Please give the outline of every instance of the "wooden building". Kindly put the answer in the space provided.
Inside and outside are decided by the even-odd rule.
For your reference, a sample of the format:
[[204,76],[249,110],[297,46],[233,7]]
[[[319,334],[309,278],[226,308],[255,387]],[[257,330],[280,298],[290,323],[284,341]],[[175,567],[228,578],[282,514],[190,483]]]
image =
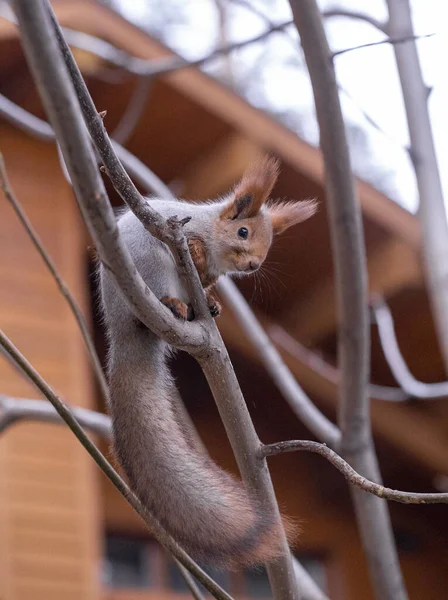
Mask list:
[[[337,320],[320,153],[271,118],[253,108],[223,86],[194,69],[184,69],[153,82],[141,118],[126,147],[182,196],[200,200],[228,191],[254,157],[266,149],[278,155],[283,166],[275,194],[281,197],[318,197],[322,207],[317,216],[278,240],[267,262],[273,266],[269,281],[245,282],[242,288],[266,328],[279,327],[314,353],[311,357],[301,346],[281,347],[282,356],[303,387],[326,414],[336,418],[337,372],[316,368],[316,355],[332,366],[336,363]],[[109,485],[71,433],[62,426],[31,423],[14,426],[0,435],[0,600],[133,600],[174,599],[186,594],[169,560],[150,540],[141,523]],[[72,404],[99,410],[102,404],[77,327],[65,303],[6,200],[0,198],[0,326],[51,385]],[[371,600],[373,596],[346,485],[341,475],[319,456],[292,454],[270,459],[277,495],[286,512],[300,518],[303,530],[296,552],[322,581],[333,600]],[[361,181],[357,182],[366,235],[370,290],[384,294],[393,310],[401,349],[412,373],[423,381],[440,381],[444,375],[422,276],[419,226],[416,218]],[[98,320],[87,235],[70,188],[61,171],[55,146],[31,136],[0,116],[0,145],[15,192],[94,328],[100,351],[104,357],[104,339]],[[416,491],[433,490],[435,479],[448,476],[448,406],[445,400],[394,403],[372,398],[372,421],[384,482],[391,487]],[[443,506],[389,505],[407,586],[412,600],[446,600],[448,553],[448,516]],[[253,350],[226,309],[219,322],[260,437],[264,442],[312,437],[293,414],[260,365]],[[167,55],[168,50],[117,15],[89,0],[67,0],[54,3],[62,25],[99,37],[133,56],[151,59]],[[181,355],[175,366],[184,399],[212,455],[230,470],[236,467],[203,376],[191,358]],[[139,81],[85,52],[75,52],[99,110],[107,109],[106,124],[111,132],[116,127]],[[0,93],[43,119],[43,112],[23,57],[15,27],[0,17]],[[262,571],[220,576],[231,591],[239,597],[266,597]],[[0,395],[36,398],[37,393],[3,357],[0,363]],[[395,385],[372,326],[372,382],[384,385]]]

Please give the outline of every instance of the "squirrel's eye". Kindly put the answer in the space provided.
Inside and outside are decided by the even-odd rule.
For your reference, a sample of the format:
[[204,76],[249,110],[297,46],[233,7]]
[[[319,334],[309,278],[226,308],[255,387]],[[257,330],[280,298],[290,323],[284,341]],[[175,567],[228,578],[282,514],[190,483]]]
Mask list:
[[247,228],[246,227],[242,227],[238,229],[238,236],[242,238],[243,239],[247,239],[249,232]]

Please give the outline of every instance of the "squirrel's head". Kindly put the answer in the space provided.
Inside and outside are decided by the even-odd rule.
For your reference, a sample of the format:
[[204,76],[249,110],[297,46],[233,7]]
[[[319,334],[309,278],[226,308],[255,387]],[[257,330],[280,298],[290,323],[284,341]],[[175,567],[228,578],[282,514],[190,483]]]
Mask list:
[[224,272],[247,274],[255,272],[263,263],[272,243],[274,236],[281,233],[290,227],[311,217],[317,210],[316,200],[291,201],[287,202],[271,201],[269,197],[278,177],[279,171],[279,162],[274,157],[266,156],[253,165],[244,175],[225,204],[216,223],[214,234],[214,245],[219,255],[214,257]]

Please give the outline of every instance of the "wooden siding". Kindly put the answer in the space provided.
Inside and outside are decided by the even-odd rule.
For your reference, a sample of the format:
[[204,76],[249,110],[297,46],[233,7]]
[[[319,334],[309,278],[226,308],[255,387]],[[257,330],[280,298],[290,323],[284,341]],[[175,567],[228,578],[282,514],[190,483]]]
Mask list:
[[[96,471],[92,461],[70,431],[63,426],[43,424],[19,424],[0,436],[0,599],[5,600],[85,600],[93,600],[99,597],[99,540]],[[11,208],[2,196],[1,202],[0,237],[2,244],[0,259],[0,326],[49,383],[72,404],[91,407],[94,395],[84,348],[72,316]],[[61,272],[81,303],[87,306],[85,236],[74,198],[61,173],[54,148],[31,139],[3,124],[0,130],[1,147],[10,177],[16,193]],[[0,361],[0,393],[13,396],[34,398],[40,395],[3,356]]]

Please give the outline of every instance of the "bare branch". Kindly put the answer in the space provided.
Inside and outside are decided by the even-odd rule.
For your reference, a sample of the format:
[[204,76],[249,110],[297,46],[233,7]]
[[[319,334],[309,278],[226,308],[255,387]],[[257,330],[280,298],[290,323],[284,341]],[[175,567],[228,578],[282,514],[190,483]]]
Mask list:
[[[234,42],[216,49],[206,56],[192,61],[189,61],[179,56],[169,56],[151,60],[152,61],[135,58],[122,54],[125,59],[124,63],[118,65],[137,75],[148,77],[152,77],[161,76],[180,69],[195,67],[200,67],[206,63],[214,59],[259,42],[276,32],[282,31],[293,23],[291,21],[285,21],[285,22],[275,25],[254,37],[240,42]],[[108,52],[110,62],[117,64],[117,49],[109,45]],[[90,37],[89,43],[96,53],[98,53],[96,46],[97,38]],[[73,45],[73,41],[66,40]]]
[[148,232],[167,244],[171,250],[176,261],[181,276],[186,286],[194,311],[197,320],[211,321],[203,289],[197,272],[192,260],[180,223],[174,218],[165,221],[142,197],[127,174],[116,154],[105,129],[103,120],[97,111],[80,71],[66,42],[52,10],[51,5],[47,3],[50,16],[58,42],[79,101],[87,127],[104,164],[107,173],[116,190]]
[[[324,158],[326,177],[326,193],[335,272],[337,302],[339,317],[339,332],[338,355],[341,373],[339,420],[342,434],[340,452],[356,470],[373,481],[381,482],[372,437],[367,389],[369,380],[369,324],[367,306],[367,276],[365,248],[360,205],[357,200],[333,63],[329,60],[330,52],[320,12],[316,0],[289,0],[300,37],[311,80],[320,132],[320,144]],[[407,597],[401,573],[387,505],[379,499],[351,488],[361,534],[369,565],[372,584],[378,600],[403,600]]]
[[8,178],[4,161],[2,154],[0,152],[0,188],[11,205],[35,247],[55,281],[58,287],[60,292],[65,299],[77,323],[86,347],[90,356],[93,368],[97,378],[104,398],[107,399],[109,394],[107,382],[91,336],[83,315],[80,309],[72,295],[67,285],[60,275],[53,261],[46,250],[14,193]]
[[[393,47],[401,84],[411,144],[410,153],[415,171],[420,201],[418,216],[422,227],[423,249],[430,299],[439,343],[444,362],[446,377],[448,374],[448,219],[428,108],[428,90],[424,81],[416,44],[411,42]],[[389,35],[413,38],[413,28],[410,4],[408,0],[387,0],[389,12]]]
[[[340,370],[328,363],[315,353],[304,346],[294,338],[282,327],[278,325],[270,325],[267,331],[274,342],[284,350],[311,369],[320,376],[335,385],[340,385]],[[401,388],[384,386],[373,384],[369,384],[368,388],[370,396],[375,399],[386,401],[402,401],[409,400],[410,395],[404,392]],[[330,446],[332,445],[322,440]]]
[[271,456],[287,452],[302,451],[307,451],[319,454],[325,458],[342,473],[346,480],[364,491],[380,498],[406,504],[425,504],[448,503],[448,493],[420,493],[400,491],[385,487],[367,479],[358,473],[342,458],[335,452],[325,445],[313,441],[297,440],[276,443],[263,446],[260,450],[261,457]]
[[371,25],[382,32],[387,34],[387,24],[363,12],[354,10],[342,9],[337,8],[333,8],[322,11],[322,16],[326,18],[339,17],[344,17],[355,20],[360,20],[365,22]]
[[332,52],[331,51],[331,56],[334,58],[340,55],[357,50],[370,47],[377,46],[385,44],[390,44],[394,46],[404,44],[410,41],[414,41],[420,39],[431,37],[435,35],[435,33],[428,33],[430,34],[414,35],[410,35],[393,37],[389,37],[383,40],[378,41],[374,42],[366,43]]
[[433,399],[437,398],[448,397],[448,381],[428,384],[417,380],[409,370],[405,361],[400,351],[395,333],[393,320],[391,311],[384,300],[380,298],[375,298],[373,303],[372,308],[377,325],[382,349],[392,373],[396,380],[405,392],[411,397],[423,399]]
[[[370,125],[389,140],[398,145],[401,149],[405,149],[403,145],[389,136],[389,135],[356,100],[349,91],[338,82],[337,83],[338,89],[353,103],[367,122]],[[247,0],[232,0],[233,3],[245,8],[253,14],[262,19],[267,26],[271,26],[273,23],[269,17],[261,10],[256,6],[252,4]],[[337,16],[336,13],[343,12],[345,16],[349,16],[346,11],[333,10],[323,12],[325,17],[328,13],[335,13],[334,15],[330,14],[327,16]],[[295,50],[297,47],[297,40],[289,36],[288,38],[293,45]],[[376,25],[380,23],[375,20],[371,23]],[[355,18],[355,13],[354,11],[353,18]]]
[[272,378],[275,384],[292,409],[305,426],[320,439],[332,447],[336,447],[340,439],[340,431],[312,402],[300,386],[283,361],[281,357],[255,316],[241,293],[233,282],[227,278],[219,281],[218,290],[231,309],[240,327],[257,352],[265,368]]
[[[51,423],[63,423],[64,421],[55,409],[54,406],[47,401],[32,399],[12,398],[0,395],[0,433],[6,429],[11,424],[27,420]],[[79,407],[75,407],[71,406],[69,409],[81,426],[106,439],[110,438],[111,434],[111,420],[107,415]]]
[[151,85],[151,80],[146,77],[140,77],[136,83],[136,87],[126,108],[117,126],[110,137],[120,144],[124,145],[128,141],[135,129],[146,105],[147,100]]
[[[164,75],[184,68],[199,67],[214,59],[245,47],[262,41],[273,33],[282,31],[294,23],[290,20],[277,24],[273,24],[266,30],[250,39],[231,43],[218,48],[206,56],[193,61],[189,61],[179,56],[173,55],[150,60],[134,57],[99,38],[79,31],[63,28],[64,36],[68,43],[72,46],[92,53],[106,61],[133,74],[148,78]],[[12,22],[17,23],[9,14],[1,13],[2,17]]]
[[204,600],[204,597],[201,592],[196,582],[188,570],[183,566],[181,562],[175,559],[177,565],[183,578],[187,585],[192,595],[195,600]]
[[51,125],[35,116],[13,102],[0,93],[0,115],[8,121],[27,133],[31,133],[33,136],[45,141],[55,141],[55,135]]
[[155,537],[211,592],[214,597],[223,600],[231,600],[230,596],[219,586],[192,560],[163,528],[158,521],[140,502],[127,485],[85,433],[77,419],[67,406],[12,343],[0,329],[0,344],[5,351],[37,388],[52,404],[60,416],[66,423],[80,442],[93,458],[103,472],[150,528]]

